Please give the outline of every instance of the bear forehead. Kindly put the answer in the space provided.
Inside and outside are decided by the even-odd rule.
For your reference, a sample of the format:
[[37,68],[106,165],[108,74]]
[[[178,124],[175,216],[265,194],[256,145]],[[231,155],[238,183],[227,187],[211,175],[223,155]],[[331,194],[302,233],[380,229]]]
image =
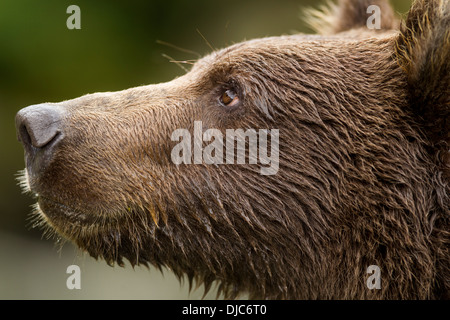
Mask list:
[[367,55],[367,51],[376,50],[381,43],[389,43],[398,32],[385,32],[376,34],[363,31],[357,32],[351,31],[335,35],[326,36],[302,34],[260,38],[237,43],[223,49],[217,50],[205,56],[197,61],[191,69],[192,72],[198,73],[202,70],[210,73],[216,71],[230,70],[236,67],[242,68],[252,61],[269,61],[284,56],[308,57],[310,59],[320,59],[327,56],[333,56],[345,54],[349,52],[353,55],[358,55],[358,51],[363,52]]

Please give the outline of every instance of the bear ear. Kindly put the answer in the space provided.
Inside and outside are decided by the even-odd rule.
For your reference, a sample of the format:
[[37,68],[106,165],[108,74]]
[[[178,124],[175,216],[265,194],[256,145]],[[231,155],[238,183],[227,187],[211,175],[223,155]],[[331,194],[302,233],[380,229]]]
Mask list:
[[416,0],[412,6],[405,21],[400,28],[400,33],[396,41],[395,52],[400,65],[406,73],[412,110],[434,147],[443,152],[443,156],[449,160],[450,134],[449,130],[450,124],[450,0]]
[[326,35],[335,34],[357,28],[365,27],[367,29],[368,20],[372,15],[374,11],[372,10],[373,6],[377,6],[380,21],[379,26],[375,30],[385,30],[398,29],[399,22],[396,18],[388,0],[339,0],[337,4],[330,2],[328,4],[317,9],[305,9],[305,20],[308,25],[319,34]]

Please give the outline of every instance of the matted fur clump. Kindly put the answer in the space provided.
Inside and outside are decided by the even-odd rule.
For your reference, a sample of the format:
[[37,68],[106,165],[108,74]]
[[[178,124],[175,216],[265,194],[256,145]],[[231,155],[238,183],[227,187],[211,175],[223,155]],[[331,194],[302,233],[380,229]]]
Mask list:
[[[125,258],[132,263],[168,267],[179,277],[205,284],[206,292],[214,281],[219,282],[219,292],[229,299],[246,293],[251,298],[288,299],[433,299],[450,298],[449,126],[450,48],[449,0],[415,1],[404,22],[397,21],[387,1],[343,0],[323,14],[313,15],[333,22],[322,29],[327,35],[297,35],[265,38],[243,42],[215,52],[199,60],[188,73],[170,82],[111,93],[98,93],[59,103],[40,105],[19,113],[17,119],[18,135],[26,150],[25,188],[37,195],[36,224],[53,231],[71,241],[94,257],[121,264]],[[243,164],[209,164],[204,161],[176,164],[173,160],[173,151],[178,142],[171,138],[181,128],[192,134],[201,120],[202,130],[215,129],[225,134],[228,128],[268,132],[268,146],[278,153],[277,170],[272,174],[261,174],[261,166],[248,161]],[[368,5],[381,7],[381,30],[369,30],[366,25]],[[376,289],[368,286],[368,266],[379,267],[381,283]],[[53,121],[48,125],[35,114],[40,111]],[[272,137],[278,132],[278,150]]]

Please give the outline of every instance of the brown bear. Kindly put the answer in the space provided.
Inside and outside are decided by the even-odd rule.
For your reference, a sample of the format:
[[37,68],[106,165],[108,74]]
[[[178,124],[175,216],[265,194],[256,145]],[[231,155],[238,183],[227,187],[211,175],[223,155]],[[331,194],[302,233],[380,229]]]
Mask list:
[[[135,264],[169,267],[178,277],[204,284],[206,292],[216,280],[220,291],[228,299],[247,293],[250,298],[287,299],[437,299],[450,297],[450,214],[449,210],[450,6],[447,0],[416,0],[403,23],[397,22],[386,1],[343,0],[323,12],[312,15],[322,34],[272,37],[242,42],[212,53],[196,62],[188,73],[170,82],[113,92],[89,94],[72,100],[30,106],[19,111],[16,117],[17,134],[25,149],[24,187],[37,197],[35,224],[70,240],[94,257],[122,265],[124,258]],[[368,20],[379,11],[379,27],[371,29]]]

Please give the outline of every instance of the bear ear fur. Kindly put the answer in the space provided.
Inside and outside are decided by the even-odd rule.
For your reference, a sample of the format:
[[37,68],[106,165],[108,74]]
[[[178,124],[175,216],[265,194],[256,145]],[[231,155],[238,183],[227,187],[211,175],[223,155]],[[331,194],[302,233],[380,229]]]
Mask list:
[[407,75],[411,108],[414,116],[423,129],[435,151],[439,152],[444,169],[445,176],[450,177],[450,58],[450,0],[416,0],[412,6],[405,21],[400,27],[400,33],[396,42],[395,52],[399,63]]
[[372,14],[371,11],[367,12],[370,5],[377,5],[380,9],[380,30],[384,31],[394,29],[398,29],[399,22],[396,18],[388,0],[339,0],[337,4],[331,1],[326,5],[319,7],[319,9],[306,9],[304,19],[309,26],[320,35],[329,35],[363,27],[367,28],[367,22]]

